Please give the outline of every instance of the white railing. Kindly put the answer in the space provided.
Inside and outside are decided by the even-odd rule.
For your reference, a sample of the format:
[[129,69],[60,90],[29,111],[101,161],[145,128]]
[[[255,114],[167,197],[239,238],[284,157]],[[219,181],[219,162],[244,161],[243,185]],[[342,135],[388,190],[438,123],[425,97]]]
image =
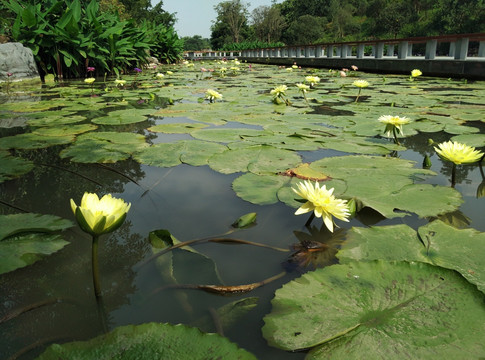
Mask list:
[[[242,58],[339,58],[344,59],[348,58],[363,59],[388,59],[392,58],[399,59],[421,59],[432,60],[442,58],[447,58],[457,60],[465,60],[470,57],[485,59],[485,33],[472,34],[447,35],[424,37],[347,42],[324,43],[318,44],[277,47],[244,50],[240,53]],[[443,54],[443,44],[447,48]]]

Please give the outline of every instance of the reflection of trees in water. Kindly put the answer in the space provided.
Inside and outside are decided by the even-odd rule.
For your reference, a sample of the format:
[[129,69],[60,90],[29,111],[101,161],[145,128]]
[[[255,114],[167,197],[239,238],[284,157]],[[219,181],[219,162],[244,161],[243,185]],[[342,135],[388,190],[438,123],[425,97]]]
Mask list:
[[[87,164],[75,163],[68,160],[59,158],[60,147],[56,146],[32,151],[18,151],[19,155],[32,161],[36,164],[35,168],[30,172],[19,178],[0,184],[0,198],[8,203],[30,212],[48,213],[65,217],[70,198],[80,201],[84,192],[95,192],[100,194],[109,193],[121,193],[126,183],[130,182],[129,178],[138,181],[146,175],[141,169],[140,164],[132,160],[123,161],[112,164]],[[10,213],[19,211],[0,204],[0,213]]]
[[[32,265],[0,276],[0,303],[4,304],[0,318],[19,309],[25,310],[33,305],[32,309],[0,325],[0,347],[4,356],[11,356],[30,344],[38,343],[41,349],[52,341],[60,342],[91,338],[103,332],[98,316],[91,272],[91,238],[76,226],[62,233],[69,244],[57,253],[46,257]],[[31,172],[21,177],[0,184],[0,199],[26,211],[59,216],[73,220],[69,200],[73,197],[78,203],[85,191],[99,193],[122,193],[130,178],[139,182],[145,175],[139,163],[129,160],[111,164],[82,164],[59,158],[61,145],[32,151],[16,150],[16,155],[33,161],[36,165]],[[100,259],[101,284],[104,295],[104,304],[109,317],[110,312],[129,302],[128,295],[135,293],[133,265],[143,258],[150,246],[139,234],[129,232],[132,224],[126,221],[121,228],[111,234],[103,235],[100,240],[99,254]],[[18,209],[0,204],[0,214],[19,213]],[[32,359],[39,353],[39,349],[29,353],[22,358]]]
[[[75,226],[64,237],[71,243],[62,250],[30,266],[0,276],[0,301],[4,306],[0,314],[0,318],[18,309],[25,309],[36,304],[33,309],[18,316],[0,325],[0,345],[3,355],[10,356],[18,352],[28,344],[50,340],[45,345],[53,341],[58,342],[71,341],[75,339],[89,339],[102,333],[102,325],[98,316],[91,274],[91,238]],[[101,282],[104,304],[109,319],[109,313],[130,302],[128,296],[135,292],[133,265],[142,259],[148,250],[149,244],[138,234],[130,233],[131,223],[126,221],[121,228],[111,234],[101,236],[99,252]],[[31,356],[39,354],[35,350]]]

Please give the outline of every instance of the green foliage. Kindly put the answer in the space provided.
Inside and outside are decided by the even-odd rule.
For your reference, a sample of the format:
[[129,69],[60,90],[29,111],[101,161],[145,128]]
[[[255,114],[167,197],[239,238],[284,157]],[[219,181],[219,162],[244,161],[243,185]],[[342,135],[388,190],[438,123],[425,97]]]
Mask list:
[[24,1],[12,0],[8,3],[8,9],[17,15],[12,28],[12,39],[31,48],[42,74],[53,73],[59,78],[86,76],[87,66],[96,68],[96,72],[88,75],[92,76],[98,74],[126,72],[136,66],[140,67],[146,62],[150,51],[158,58],[173,61],[180,58],[182,50],[182,43],[171,26],[160,24],[154,25],[146,20],[138,26],[134,20],[121,20],[118,13],[101,11],[97,1],[84,2],[79,0],[48,0],[35,5]]
[[179,38],[173,27],[168,27],[162,24],[157,24],[153,22],[145,22],[144,27],[146,28],[148,41],[150,44],[150,51],[152,55],[158,59],[162,59],[168,63],[174,62],[183,58],[182,53],[184,49],[184,41]]
[[199,35],[194,35],[196,36],[188,37],[183,37],[182,39],[184,42],[184,50],[187,51],[197,51],[206,49],[210,49],[211,45],[210,44],[209,39],[203,38]]
[[224,44],[221,49],[221,50],[226,51],[240,51],[248,49],[266,48],[269,47],[280,47],[285,45],[284,43],[280,42],[276,42],[270,43],[259,41],[242,41],[244,42],[236,43],[232,43]]
[[239,348],[228,340],[216,334],[204,334],[200,330],[182,325],[175,325],[160,323],[149,323],[136,326],[130,325],[117,328],[111,332],[85,342],[72,342],[61,345],[55,344],[49,347],[38,359],[44,360],[64,358],[79,359],[107,359],[111,358],[140,359],[167,359],[180,360],[189,358],[194,359],[244,359],[249,360],[256,359],[251,353]]

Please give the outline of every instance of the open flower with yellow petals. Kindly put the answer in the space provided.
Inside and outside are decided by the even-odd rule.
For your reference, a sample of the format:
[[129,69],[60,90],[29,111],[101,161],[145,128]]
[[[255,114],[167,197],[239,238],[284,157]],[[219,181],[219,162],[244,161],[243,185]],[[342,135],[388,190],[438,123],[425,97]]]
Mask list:
[[397,134],[403,134],[402,125],[410,123],[411,121],[409,118],[405,117],[396,116],[388,115],[383,115],[378,118],[378,122],[379,121],[385,124],[386,126],[385,130],[386,136],[390,137],[392,132],[394,137],[396,144],[400,144],[399,143],[397,139]]
[[123,223],[130,208],[131,204],[127,204],[124,200],[115,198],[108,194],[99,199],[97,194],[85,192],[82,198],[80,206],[76,205],[73,199],[70,200],[72,210],[75,215],[76,219],[82,230],[92,235],[97,236],[114,231]]
[[353,85],[359,88],[365,88],[369,86],[369,82],[365,80],[355,80],[353,83]]
[[213,101],[214,103],[216,99],[222,99],[223,95],[218,92],[214,90],[210,89],[209,88],[206,92],[206,99],[207,99],[212,103]]
[[411,77],[414,78],[415,78],[422,75],[422,72],[418,69],[413,69],[411,72]]
[[94,83],[94,82],[96,79],[92,77],[88,78],[87,77],[84,81],[85,83],[90,84]]
[[273,102],[276,104],[281,104],[283,101],[286,105],[290,104],[289,100],[285,98],[288,87],[285,85],[280,85],[273,88],[270,92],[270,94],[273,95]]
[[320,78],[316,76],[306,76],[305,79],[306,82],[310,83],[310,87],[313,87],[315,84],[320,82]]
[[115,85],[121,87],[125,86],[126,82],[126,80],[119,79],[115,79],[114,81]]
[[475,149],[475,148],[462,143],[451,141],[438,144],[438,147],[433,147],[439,156],[443,159],[451,162],[455,164],[466,164],[473,163],[479,161],[483,157],[484,153]]
[[298,215],[313,211],[314,216],[321,217],[327,228],[333,233],[334,223],[333,217],[348,222],[348,217],[351,215],[346,200],[336,198],[333,194],[334,188],[329,189],[327,190],[325,185],[320,186],[317,180],[314,184],[310,181],[306,180],[297,184],[298,189],[292,188],[293,191],[307,201],[307,202],[297,209],[294,215]]

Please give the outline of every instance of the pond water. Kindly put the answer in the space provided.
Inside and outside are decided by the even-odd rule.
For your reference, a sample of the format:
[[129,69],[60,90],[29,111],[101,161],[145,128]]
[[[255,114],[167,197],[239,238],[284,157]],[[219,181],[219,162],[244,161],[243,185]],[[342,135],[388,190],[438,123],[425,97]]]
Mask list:
[[[156,69],[166,75],[161,80],[148,70],[137,76],[127,75],[128,87],[116,88],[110,80],[97,79],[92,87],[80,81],[44,85],[38,88],[10,88],[0,104],[0,152],[32,164],[31,171],[0,170],[0,214],[48,214],[73,221],[73,226],[60,233],[68,245],[45,257],[26,251],[17,256],[31,265],[0,274],[0,352],[5,359],[35,359],[48,345],[92,338],[123,325],[159,322],[196,326],[206,332],[219,332],[260,359],[304,359],[306,351],[286,351],[268,345],[261,331],[277,289],[313,269],[338,263],[336,255],[352,228],[385,227],[404,224],[415,230],[437,218],[460,229],[472,228],[484,233],[485,200],[476,194],[484,177],[478,164],[457,166],[453,193],[460,199],[454,209],[423,216],[405,206],[394,209],[407,216],[387,216],[385,199],[373,209],[366,205],[348,222],[336,220],[338,227],[332,235],[317,217],[306,227],[307,215],[295,216],[290,187],[300,180],[285,176],[290,183],[267,185],[280,172],[326,158],[356,156],[391,158],[410,161],[418,173],[410,176],[413,184],[430,184],[451,190],[451,164],[439,158],[427,139],[439,143],[461,135],[479,150],[483,145],[485,83],[424,77],[410,81],[408,77],[351,72],[346,79],[324,69],[281,69],[275,66],[239,64],[240,71],[222,76],[218,71],[225,64],[197,64],[193,67],[173,65]],[[119,230],[101,237],[99,251],[103,311],[94,296],[91,272],[91,238],[76,225],[69,201],[72,197],[78,204],[85,191],[101,195],[109,193],[132,204],[126,220]],[[213,237],[226,237],[264,244],[267,248],[244,244],[205,242],[191,246],[197,253],[179,250],[153,260],[150,233],[164,228],[180,241]],[[249,292],[225,295],[174,287],[174,281],[180,285],[213,283],[219,279],[224,285],[240,285],[260,282],[284,272],[282,276]],[[406,116],[415,121],[404,126],[399,147],[383,134],[385,128],[376,118],[386,114]],[[374,201],[358,194],[352,179],[333,175],[328,187],[336,187],[336,196],[356,197],[368,205]],[[380,175],[382,168],[356,170],[354,177],[362,179],[362,193],[381,180],[384,193],[386,177]],[[216,313],[221,306],[246,299],[252,305],[227,320]],[[286,83],[291,106],[273,104],[269,89]],[[256,225],[224,235],[239,217],[252,212],[257,213]],[[307,103],[294,85],[310,74],[319,76],[322,81],[306,93]],[[189,148],[186,141],[211,142],[225,147],[205,155],[204,146]],[[142,139],[126,138],[117,140],[108,135],[101,139],[89,134],[115,132],[136,134]],[[206,90],[212,88],[223,94],[223,99],[210,104],[204,99]],[[358,89],[351,84],[356,79],[367,79],[370,84],[355,103]],[[425,154],[430,157],[432,174],[419,174]],[[313,253],[301,249],[307,242],[320,243],[320,251]],[[201,72],[199,66],[215,68],[214,73]],[[222,158],[230,150],[242,152]],[[245,156],[249,159],[241,170],[240,163]],[[395,174],[390,170],[389,182],[395,181]],[[23,140],[21,134],[35,134]],[[146,148],[158,149],[151,154]]]

